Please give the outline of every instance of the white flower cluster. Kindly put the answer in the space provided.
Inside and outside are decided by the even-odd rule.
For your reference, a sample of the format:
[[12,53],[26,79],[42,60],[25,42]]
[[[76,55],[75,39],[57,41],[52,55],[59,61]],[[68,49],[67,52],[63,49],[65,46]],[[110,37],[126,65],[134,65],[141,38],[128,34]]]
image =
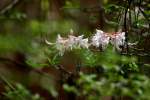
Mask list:
[[88,42],[88,38],[83,39],[83,35],[77,37],[72,35],[69,35],[68,38],[64,38],[59,35],[57,36],[56,45],[56,49],[59,50],[61,55],[63,55],[66,50],[73,50],[71,49],[79,47],[80,49],[80,47],[84,48],[88,48],[89,46]]
[[125,32],[117,32],[114,34],[112,34],[106,33],[100,30],[96,30],[96,34],[92,37],[92,43],[91,43],[93,46],[100,47],[101,45],[102,49],[105,49],[108,45],[110,42],[113,46],[114,44],[114,47],[118,50],[120,50],[119,46],[123,46],[125,42]]
[[96,30],[96,34],[92,37],[92,43],[90,43],[94,46],[99,47],[101,46],[104,50],[106,48],[109,42],[110,38],[109,36],[102,31],[100,30]]
[[60,55],[63,55],[65,51],[74,49],[75,48],[88,48],[89,47],[88,38],[85,38],[84,40],[83,35],[77,37],[72,35],[69,35],[68,38],[66,38],[62,37],[58,34],[55,45],[57,50],[59,51]]
[[119,46],[123,46],[125,42],[125,32],[116,32],[116,34],[110,34],[106,33],[101,30],[96,30],[96,34],[91,38],[91,43],[89,43],[88,38],[84,38],[83,39],[84,35],[78,36],[77,37],[72,35],[69,35],[68,38],[61,37],[58,33],[58,35],[55,43],[51,43],[47,41],[45,42],[50,45],[55,44],[57,50],[59,51],[60,55],[63,55],[65,51],[74,49],[75,48],[85,48],[89,49],[87,48],[92,45],[96,47],[102,47],[102,49],[106,49],[109,43],[110,43],[118,50],[120,49]]
[[112,34],[110,38],[111,38],[110,42],[112,43],[110,44],[113,44],[117,50],[120,50],[120,47],[118,46],[123,46],[125,43],[125,32],[117,32],[117,33],[113,35]]

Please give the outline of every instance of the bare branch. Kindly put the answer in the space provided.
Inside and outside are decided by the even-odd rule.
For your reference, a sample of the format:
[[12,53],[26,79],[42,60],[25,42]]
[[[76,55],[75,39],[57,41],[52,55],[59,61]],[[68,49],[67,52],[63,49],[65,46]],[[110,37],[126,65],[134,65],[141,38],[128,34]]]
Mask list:
[[3,14],[4,14],[15,6],[19,1],[20,0],[15,0],[9,4],[4,8],[0,11],[1,16]]
[[150,27],[150,19],[149,18],[142,9],[141,6],[142,1],[140,0],[139,5],[139,10],[148,22],[148,23]]
[[127,23],[127,17],[128,9],[130,8],[132,1],[133,0],[128,0],[128,4],[125,10],[125,14],[124,17],[125,15],[124,20],[124,26],[126,41],[125,39],[126,43],[126,48],[127,48],[126,52],[128,53],[129,48],[128,47],[128,43],[127,45],[128,41],[128,36]]

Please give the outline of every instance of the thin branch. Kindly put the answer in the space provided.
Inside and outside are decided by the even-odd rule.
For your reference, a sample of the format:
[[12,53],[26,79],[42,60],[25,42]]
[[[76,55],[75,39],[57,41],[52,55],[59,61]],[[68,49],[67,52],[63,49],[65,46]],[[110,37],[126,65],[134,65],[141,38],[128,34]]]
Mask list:
[[[150,57],[150,54],[146,53],[137,53],[139,54],[135,53],[128,53],[129,56],[135,56],[146,57]],[[122,53],[122,55],[127,55],[127,53]]]
[[15,87],[4,77],[5,76],[0,73],[0,79],[6,84],[13,90],[15,90]]
[[127,23],[127,17],[128,9],[130,8],[132,1],[133,0],[128,0],[128,5],[125,10],[125,14],[124,17],[125,15],[124,20],[124,25],[125,35],[126,39],[125,40],[126,44],[126,48],[127,50],[126,51],[128,55],[129,48],[127,42],[128,44],[128,36]]
[[1,16],[3,14],[4,14],[15,6],[19,1],[20,0],[15,0],[9,4],[4,8],[0,11]]
[[[18,66],[22,66],[26,68],[26,67],[31,68],[32,71],[32,69],[31,66],[25,64],[27,63],[25,63],[19,62],[8,58],[0,57],[0,61],[5,61],[10,62]],[[72,75],[72,73],[68,71],[61,65],[54,66],[57,67],[55,68],[69,75]],[[42,71],[37,69],[33,69],[33,71],[34,71],[44,76],[49,77],[50,77],[50,75]]]
[[[14,91],[16,91],[16,89],[11,82],[8,81],[4,76],[5,75],[0,74],[0,80],[1,78],[3,82],[9,86],[9,88],[13,90]],[[24,99],[22,95],[20,94],[16,94],[22,99]],[[4,94],[5,96],[5,93]]]
[[68,71],[61,65],[54,66],[57,68],[57,69],[69,75],[72,75],[72,73]]
[[139,10],[148,22],[148,23],[150,27],[150,19],[149,18],[142,9],[141,6],[142,1],[140,0],[139,5]]
[[[0,61],[3,61],[12,63],[18,66],[21,66],[25,68],[28,67],[26,68],[30,68],[30,70],[32,70],[31,66],[30,66],[25,63],[20,62],[13,60],[9,58],[0,57]],[[37,69],[33,69],[34,72],[39,73],[39,74],[47,77],[52,77],[46,73],[42,71]]]

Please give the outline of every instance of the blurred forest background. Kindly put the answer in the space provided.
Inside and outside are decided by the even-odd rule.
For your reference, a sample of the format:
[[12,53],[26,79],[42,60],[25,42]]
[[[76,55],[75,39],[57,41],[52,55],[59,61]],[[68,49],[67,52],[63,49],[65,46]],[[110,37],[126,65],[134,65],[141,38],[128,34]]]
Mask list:
[[[150,0],[0,0],[0,100],[71,100],[69,99],[76,100],[150,100],[150,47]],[[102,51],[96,51],[96,47],[91,50],[75,50],[71,52],[67,52],[63,56],[59,56],[57,50],[46,44],[44,40],[54,42],[58,33],[63,36],[67,36],[72,28],[74,35],[79,35],[84,34],[85,37],[91,37],[97,28],[109,33],[121,30],[126,32],[126,43],[130,43],[123,49],[121,53],[111,51],[111,47],[104,52]]]

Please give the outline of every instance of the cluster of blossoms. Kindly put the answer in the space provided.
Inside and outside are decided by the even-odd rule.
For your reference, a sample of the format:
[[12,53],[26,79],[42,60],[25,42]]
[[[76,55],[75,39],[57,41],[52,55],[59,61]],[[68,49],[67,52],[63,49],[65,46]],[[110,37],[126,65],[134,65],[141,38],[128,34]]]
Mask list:
[[69,35],[68,38],[64,38],[59,35],[57,36],[56,45],[56,49],[61,52],[60,53],[62,56],[63,54],[66,50],[71,50],[75,48],[88,48],[89,47],[88,38],[83,39],[83,35],[77,37],[72,35]]
[[55,44],[57,50],[59,51],[60,55],[63,55],[65,51],[71,50],[75,48],[87,48],[87,50],[89,46],[101,47],[103,50],[107,48],[108,44],[110,43],[118,50],[120,50],[119,46],[123,46],[125,42],[125,32],[117,32],[114,34],[112,34],[106,33],[101,30],[96,30],[96,35],[95,33],[91,39],[91,41],[90,43],[88,38],[84,38],[83,39],[84,35],[77,36],[77,37],[73,35],[69,35],[68,38],[62,37],[58,34],[57,38],[55,43],[51,43],[47,41],[46,42],[46,43],[52,45],[50,44]]
[[50,45],[55,44],[57,50],[59,51],[60,55],[63,55],[65,51],[71,50],[75,48],[87,48],[87,50],[90,45],[88,42],[88,38],[84,38],[83,39],[84,35],[78,36],[77,37],[72,35],[69,35],[68,38],[61,37],[59,33],[57,36],[56,42],[55,43],[51,43],[47,41],[45,42]]
[[118,50],[120,50],[119,46],[123,46],[125,42],[125,32],[117,32],[113,34],[107,33],[104,32],[100,30],[96,30],[96,34],[92,37],[92,43],[90,43],[94,46],[98,47],[102,47],[102,49],[108,48],[107,47],[110,42],[112,45],[114,45],[114,47]]

